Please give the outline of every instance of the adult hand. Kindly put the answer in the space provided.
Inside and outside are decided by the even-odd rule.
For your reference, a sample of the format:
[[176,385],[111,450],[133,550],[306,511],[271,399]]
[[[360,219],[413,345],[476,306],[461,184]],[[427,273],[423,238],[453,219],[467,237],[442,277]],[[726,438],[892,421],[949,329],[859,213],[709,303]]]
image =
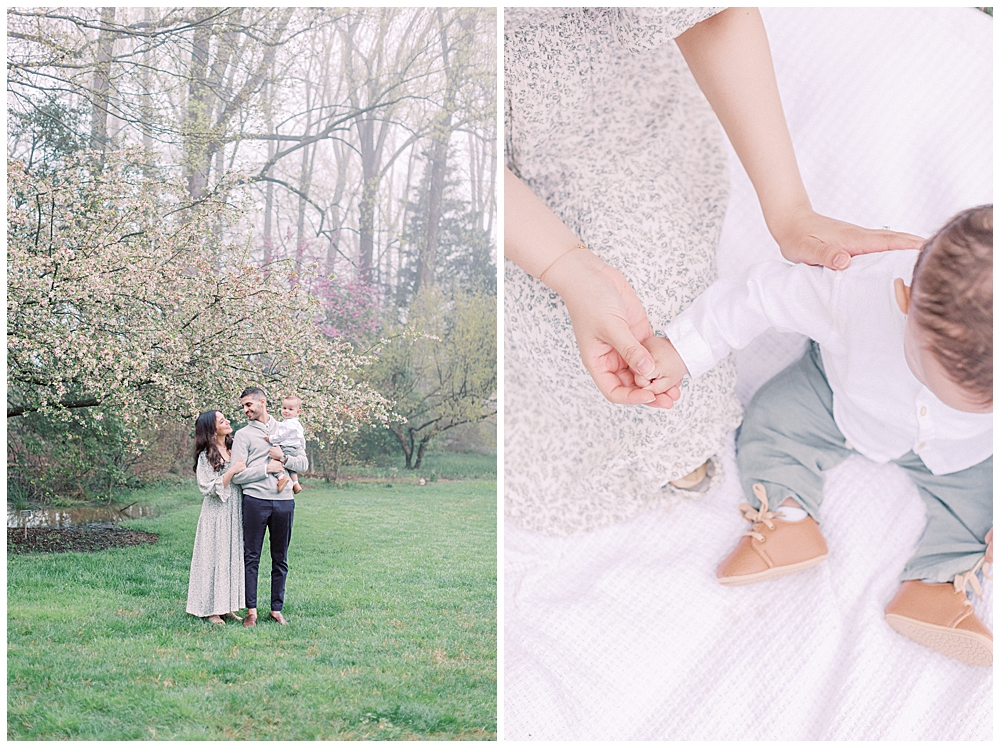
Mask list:
[[642,304],[624,276],[587,249],[576,249],[560,257],[545,273],[545,282],[563,298],[570,316],[583,363],[600,391],[609,401],[619,404],[644,404],[670,408],[672,401],[666,396],[653,394],[635,383],[635,374],[640,373],[650,380],[658,376],[652,356],[640,341],[652,338],[652,330]]
[[272,446],[269,450],[268,454],[271,459],[276,460],[281,460],[283,456],[283,453],[280,447]]
[[266,469],[266,473],[280,473],[284,471],[284,466],[278,461],[273,459],[268,462]]
[[657,395],[664,394],[671,398],[672,402],[678,400],[680,395],[679,386],[684,375],[688,373],[687,367],[682,358],[668,338],[652,337],[645,341],[645,346],[652,353],[660,378],[650,381],[640,376],[636,376],[636,383]]
[[807,206],[785,215],[780,226],[776,226],[772,231],[784,257],[790,261],[823,266],[836,270],[846,269],[850,264],[851,257],[855,255],[898,249],[919,249],[925,240],[915,235],[887,230],[871,230],[821,215]]
[[242,460],[237,460],[239,461],[232,462],[228,470],[223,475],[222,482],[224,487],[228,486],[235,475],[246,469],[246,463]]

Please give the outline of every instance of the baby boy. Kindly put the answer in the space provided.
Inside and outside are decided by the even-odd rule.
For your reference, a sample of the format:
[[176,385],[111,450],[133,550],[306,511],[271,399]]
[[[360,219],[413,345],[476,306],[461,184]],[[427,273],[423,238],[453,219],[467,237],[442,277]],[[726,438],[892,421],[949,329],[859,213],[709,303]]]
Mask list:
[[855,451],[879,463],[892,461],[908,472],[927,508],[927,528],[903,571],[899,590],[885,610],[887,622],[902,635],[969,664],[992,665],[992,633],[973,612],[965,586],[981,591],[976,573],[992,560],[992,205],[971,209],[956,216],[919,250],[893,251],[856,257],[846,272],[773,261],[754,266],[741,277],[718,280],[665,329],[666,336],[645,341],[663,376],[647,386],[658,393],[679,382],[684,374],[699,377],[733,349],[742,348],[767,328],[803,333],[813,341],[805,356],[762,386],[748,406],[736,447],[741,483],[749,502],[739,507],[752,525],[715,573],[722,585],[750,584],[807,569],[827,558],[827,547],[820,529],[824,473]]
[[[304,430],[298,419],[302,412],[302,400],[296,395],[289,395],[282,398],[282,420],[278,425],[275,433],[266,438],[271,445],[281,447],[283,452],[287,454],[297,448],[301,450],[305,449]],[[278,474],[277,490],[280,494],[291,479],[293,493],[298,494],[302,489],[298,481],[297,473],[290,471]]]

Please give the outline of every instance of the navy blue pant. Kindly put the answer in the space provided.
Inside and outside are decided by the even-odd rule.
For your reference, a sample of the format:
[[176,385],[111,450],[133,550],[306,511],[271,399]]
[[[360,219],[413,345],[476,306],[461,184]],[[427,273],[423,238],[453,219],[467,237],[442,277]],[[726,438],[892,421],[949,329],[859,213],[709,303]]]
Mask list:
[[294,500],[266,500],[244,495],[242,503],[243,514],[246,602],[247,608],[257,608],[258,569],[265,531],[269,531],[272,566],[271,575],[271,611],[282,611],[285,586],[288,571],[287,552],[290,541],[294,511]]

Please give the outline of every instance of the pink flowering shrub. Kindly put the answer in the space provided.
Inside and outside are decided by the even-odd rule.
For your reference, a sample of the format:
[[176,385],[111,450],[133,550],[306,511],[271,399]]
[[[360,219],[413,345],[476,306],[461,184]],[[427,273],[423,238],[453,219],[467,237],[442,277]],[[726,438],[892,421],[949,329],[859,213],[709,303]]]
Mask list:
[[321,332],[329,338],[350,340],[356,347],[364,347],[374,339],[379,328],[380,310],[375,290],[361,278],[319,277],[312,282],[311,289],[319,305],[320,315],[318,324]]

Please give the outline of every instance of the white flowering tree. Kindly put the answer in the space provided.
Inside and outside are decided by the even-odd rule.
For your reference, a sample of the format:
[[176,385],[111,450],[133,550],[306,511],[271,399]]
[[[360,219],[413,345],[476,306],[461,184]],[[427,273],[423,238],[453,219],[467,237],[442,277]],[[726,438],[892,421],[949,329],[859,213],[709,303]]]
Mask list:
[[78,412],[113,411],[131,430],[150,419],[188,418],[213,407],[234,414],[239,391],[251,384],[261,385],[271,394],[296,391],[310,407],[310,430],[335,436],[355,430],[361,423],[388,419],[387,401],[357,379],[358,371],[368,360],[352,353],[350,345],[322,335],[316,323],[320,312],[303,290],[289,291],[273,265],[268,278],[254,265],[246,247],[220,243],[215,226],[234,223],[234,208],[211,193],[192,205],[183,189],[171,189],[169,179],[154,179],[137,152],[106,153],[102,162],[86,152],[70,158],[56,173],[29,172],[21,161],[8,159],[8,419],[31,413],[67,418]]

